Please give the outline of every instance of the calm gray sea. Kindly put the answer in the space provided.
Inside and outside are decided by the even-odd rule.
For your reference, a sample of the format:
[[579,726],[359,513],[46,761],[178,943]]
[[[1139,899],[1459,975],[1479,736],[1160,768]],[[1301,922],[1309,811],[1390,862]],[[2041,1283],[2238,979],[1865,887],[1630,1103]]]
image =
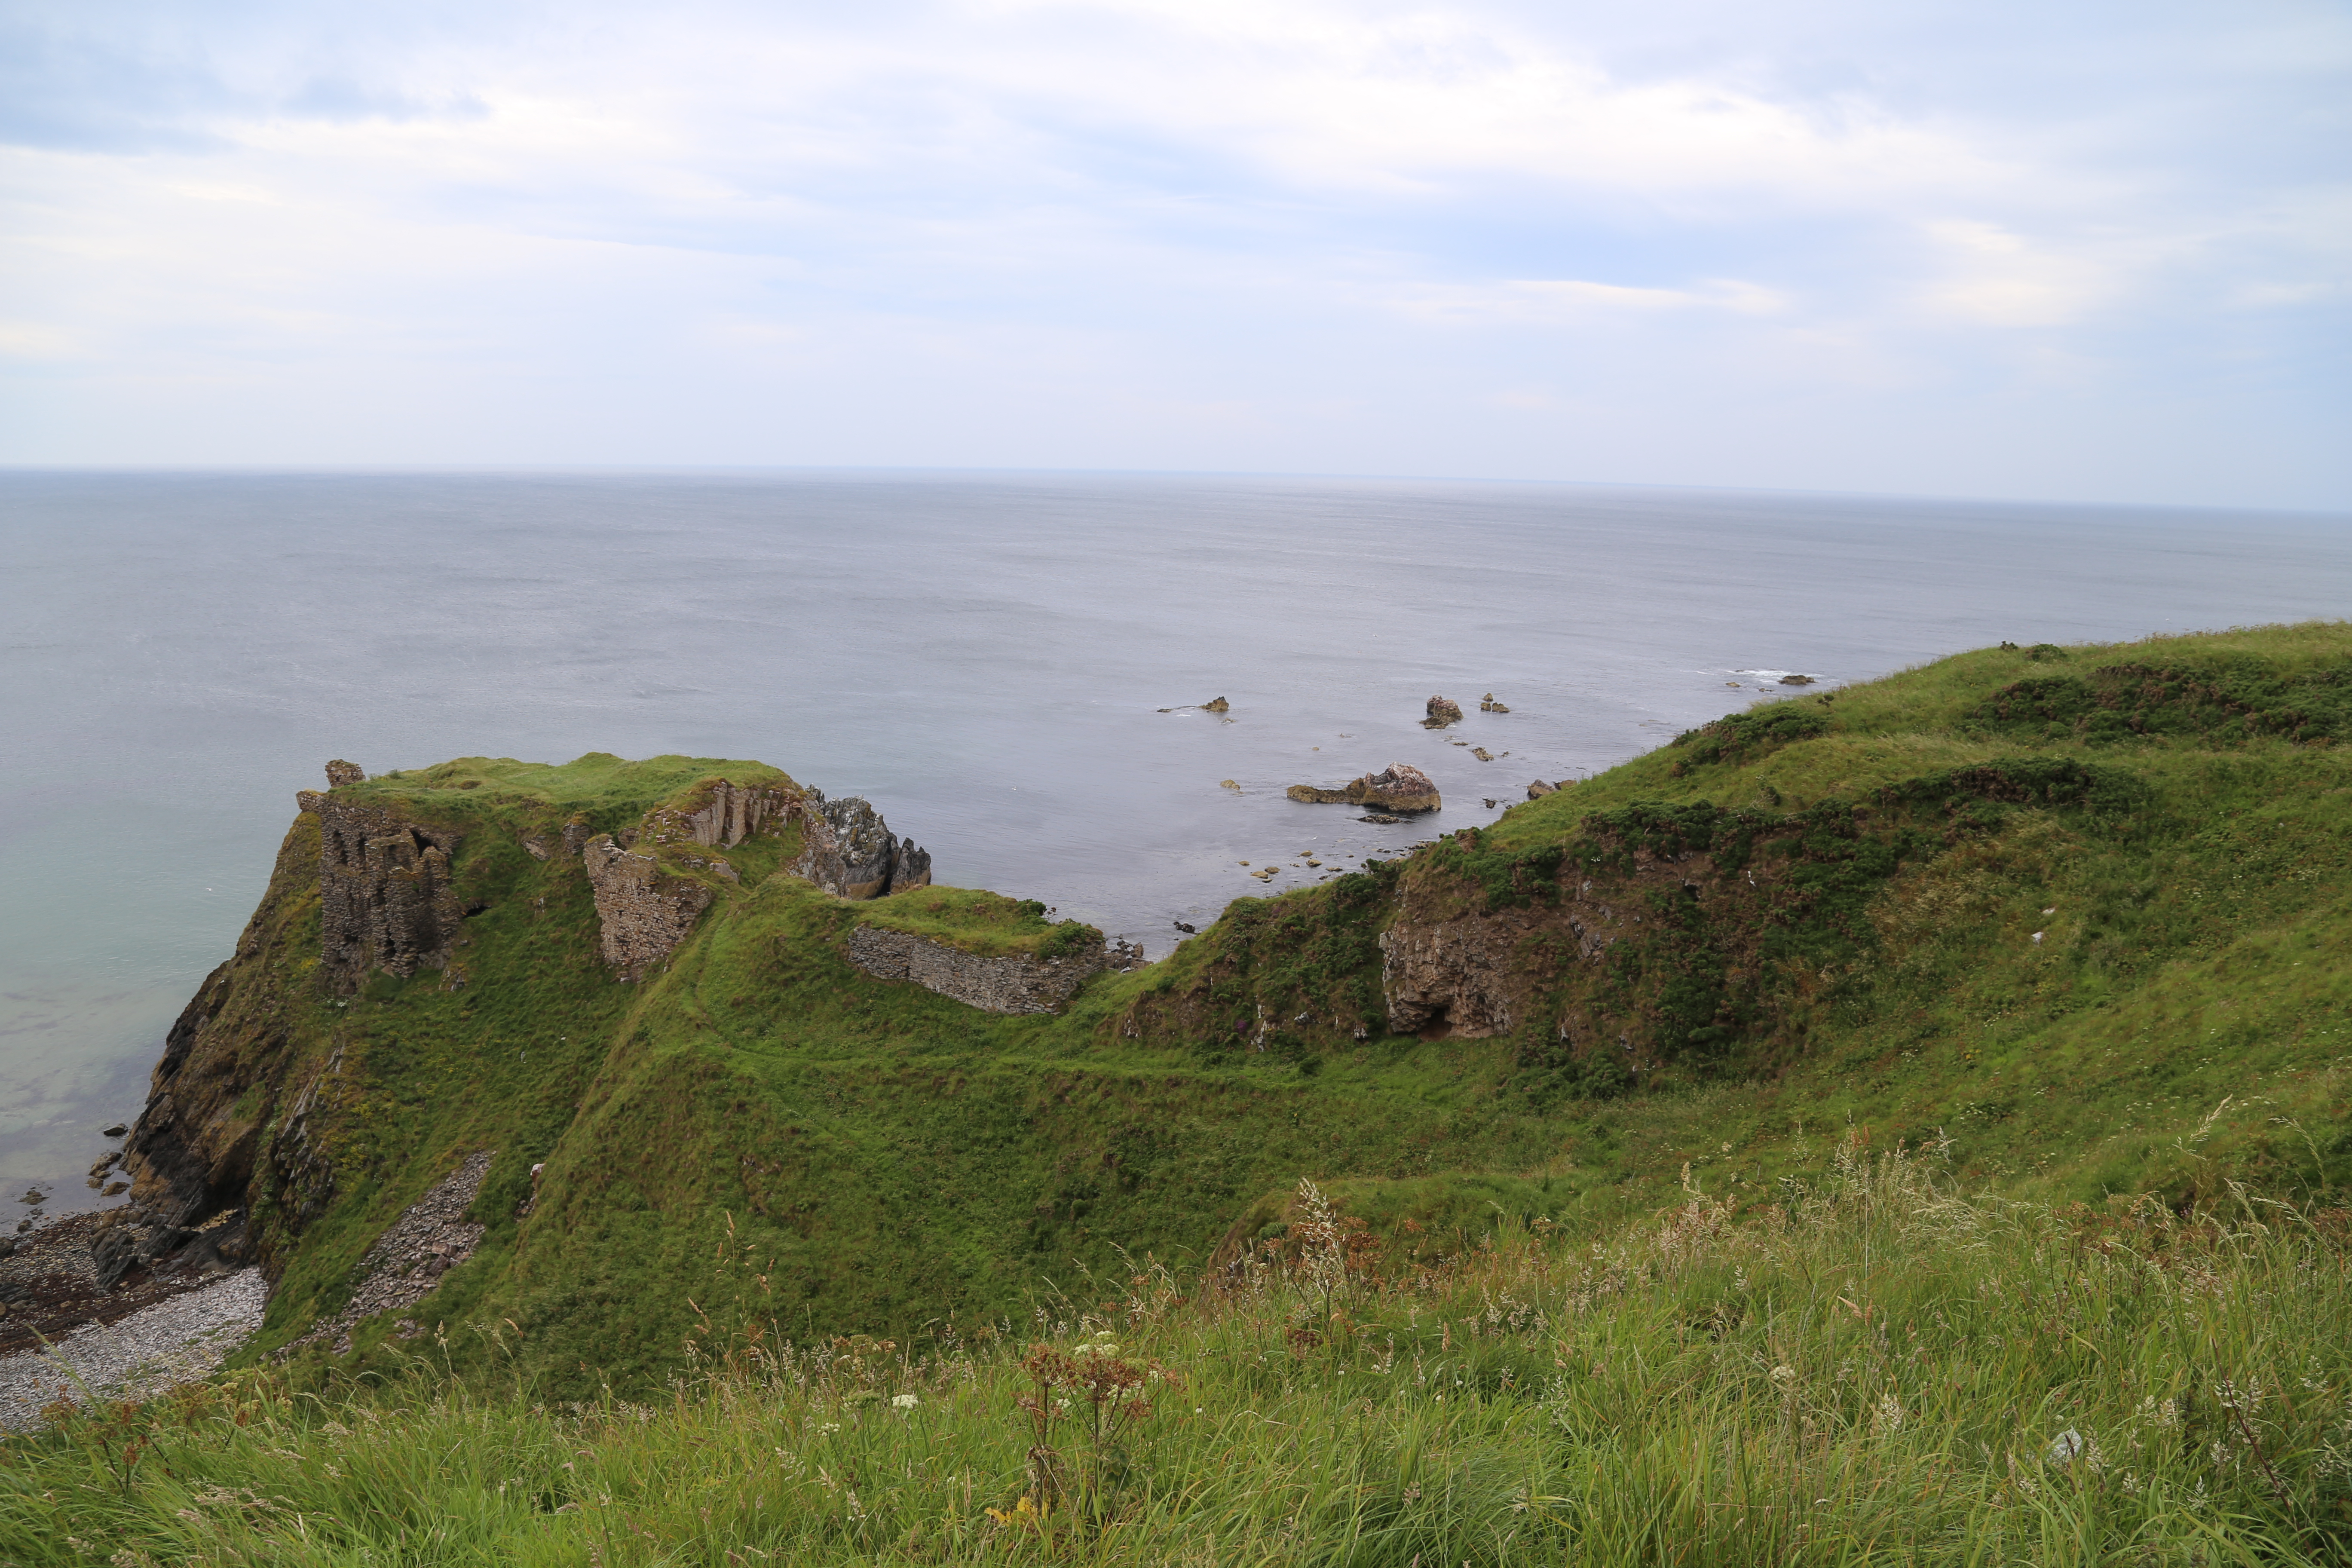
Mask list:
[[[862,793],[934,854],[939,880],[1033,897],[1164,952],[1177,919],[1198,924],[1257,886],[1238,865],[1306,848],[1370,850],[1487,819],[1530,781],[1601,768],[1755,698],[1780,670],[1853,681],[1998,639],[2071,641],[2343,615],[2352,606],[2352,519],[1483,483],[950,474],[12,474],[0,484],[0,1177],[11,1200],[37,1182],[53,1215],[98,1201],[81,1184],[105,1123],[135,1112],[163,1029],[255,905],[299,790],[335,755],[378,772],[474,753],[560,762],[590,750],[761,758],[832,794]],[[1431,772],[1448,802],[1440,822],[1382,831],[1282,797],[1292,782],[1333,784],[1395,759]],[[1445,736],[1416,724],[1433,692],[1465,701],[1469,722]],[[1157,711],[1224,695],[1230,715]],[[1475,711],[1491,690],[1511,713]]]

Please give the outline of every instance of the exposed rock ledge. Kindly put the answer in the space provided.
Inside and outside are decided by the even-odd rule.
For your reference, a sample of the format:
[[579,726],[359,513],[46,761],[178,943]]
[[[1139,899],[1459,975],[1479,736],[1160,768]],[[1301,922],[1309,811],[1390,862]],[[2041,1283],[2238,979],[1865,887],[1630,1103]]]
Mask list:
[[877,979],[910,981],[938,994],[982,1009],[1003,1014],[1057,1013],[1087,977],[1107,969],[1129,970],[1144,962],[1140,946],[1116,942],[1091,952],[1047,960],[1022,953],[986,958],[910,933],[862,925],[850,931],[846,953],[852,965]]

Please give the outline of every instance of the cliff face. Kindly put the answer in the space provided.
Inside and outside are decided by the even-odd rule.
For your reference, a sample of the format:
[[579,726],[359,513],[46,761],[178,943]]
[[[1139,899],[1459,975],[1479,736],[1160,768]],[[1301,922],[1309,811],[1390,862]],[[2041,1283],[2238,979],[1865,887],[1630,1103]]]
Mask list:
[[[355,799],[338,791],[364,781],[358,768],[340,761],[330,765],[331,792],[298,792],[299,816],[283,843],[268,889],[231,957],[210,974],[173,1026],[151,1078],[150,1098],[125,1142],[123,1169],[133,1184],[125,1207],[109,1215],[94,1248],[105,1284],[176,1251],[208,1220],[207,1242],[229,1260],[268,1255],[327,1208],[336,1191],[335,1164],[319,1131],[348,1095],[341,1055],[303,1026],[325,994],[348,999],[375,973],[406,980],[421,970],[442,970],[446,988],[462,987],[465,909],[452,875],[465,833],[392,804]],[[254,1224],[248,1210],[264,1189],[270,1194],[270,1224]]]
[[[316,989],[309,968],[297,972],[299,953],[335,989],[344,988],[348,976],[318,963],[320,912],[319,818],[305,812],[287,833],[268,890],[230,957],[207,976],[173,1026],[151,1078],[151,1096],[126,1139],[121,1170],[133,1183],[126,1205],[105,1215],[93,1248],[102,1283],[110,1286],[131,1270],[148,1267],[191,1241],[202,1222],[243,1209],[268,1157],[268,1138],[304,1055],[299,1025],[303,995]],[[223,1259],[234,1261],[257,1255],[262,1239],[240,1218],[215,1230]]]
[[[174,1023],[152,1076],[149,1100],[126,1141],[122,1168],[133,1184],[128,1203],[105,1219],[95,1250],[107,1285],[186,1246],[200,1226],[223,1257],[278,1260],[343,1192],[373,1097],[385,1093],[381,1043],[347,1026],[375,1007],[373,976],[398,983],[438,971],[443,994],[467,988],[468,917],[513,903],[526,878],[551,889],[524,900],[535,927],[550,900],[584,882],[595,953],[610,981],[642,981],[667,963],[721,896],[737,896],[775,868],[814,875],[848,897],[929,884],[929,856],[896,837],[863,799],[830,803],[782,778],[708,776],[636,815],[503,793],[480,777],[368,779],[341,759],[328,767],[330,790],[298,792],[299,815],[281,848],[269,889],[231,958],[210,974]],[[1037,991],[1063,995],[1091,970],[1073,963]],[[528,981],[510,973],[482,977],[509,993]],[[1010,997],[1023,988],[983,984],[971,994]],[[500,862],[500,843],[517,846],[530,859]],[[799,833],[803,854],[784,868]]]

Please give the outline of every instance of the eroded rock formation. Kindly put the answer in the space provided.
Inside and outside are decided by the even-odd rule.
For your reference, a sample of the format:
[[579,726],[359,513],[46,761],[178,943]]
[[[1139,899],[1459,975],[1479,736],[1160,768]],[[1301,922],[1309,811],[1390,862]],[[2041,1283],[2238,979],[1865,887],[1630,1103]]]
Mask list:
[[1084,952],[1048,959],[1026,954],[982,956],[907,932],[861,925],[851,931],[846,948],[850,963],[878,979],[910,981],[942,995],[984,1010],[1005,1014],[1057,1013],[1087,977],[1108,969],[1125,971],[1144,963],[1141,946],[1117,942]]
[[1433,695],[1425,705],[1425,715],[1423,724],[1424,728],[1440,729],[1459,721],[1464,718],[1463,710],[1456,702],[1441,695]]
[[802,852],[790,869],[835,895],[857,900],[930,884],[930,856],[911,842],[898,840],[868,802],[856,795],[827,803],[820,792],[812,790],[802,813],[803,837]]

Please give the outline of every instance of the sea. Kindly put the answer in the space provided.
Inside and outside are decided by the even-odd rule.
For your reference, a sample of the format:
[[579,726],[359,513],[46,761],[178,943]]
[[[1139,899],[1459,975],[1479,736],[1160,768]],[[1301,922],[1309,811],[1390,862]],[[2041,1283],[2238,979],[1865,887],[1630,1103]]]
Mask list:
[[[1160,954],[1236,898],[1267,891],[1249,872],[1281,860],[1275,889],[1298,885],[1300,850],[1339,864],[1490,819],[1531,783],[1589,775],[1723,713],[1786,694],[1785,673],[1833,688],[1998,641],[2075,643],[2352,614],[2352,517],[1731,491],[1398,479],[940,472],[13,472],[0,473],[0,1231],[109,1202],[85,1177],[110,1124],[136,1114],[166,1028],[255,908],[296,801],[334,757],[382,773],[470,754],[560,762],[590,751],[761,759],[834,795],[861,795],[933,855],[937,880],[1034,899]],[[1427,771],[1445,800],[1437,817],[1384,826],[1285,797],[1290,784],[1333,785],[1395,761]],[[1468,717],[1443,733],[1419,725],[1431,695],[1454,698]]]

